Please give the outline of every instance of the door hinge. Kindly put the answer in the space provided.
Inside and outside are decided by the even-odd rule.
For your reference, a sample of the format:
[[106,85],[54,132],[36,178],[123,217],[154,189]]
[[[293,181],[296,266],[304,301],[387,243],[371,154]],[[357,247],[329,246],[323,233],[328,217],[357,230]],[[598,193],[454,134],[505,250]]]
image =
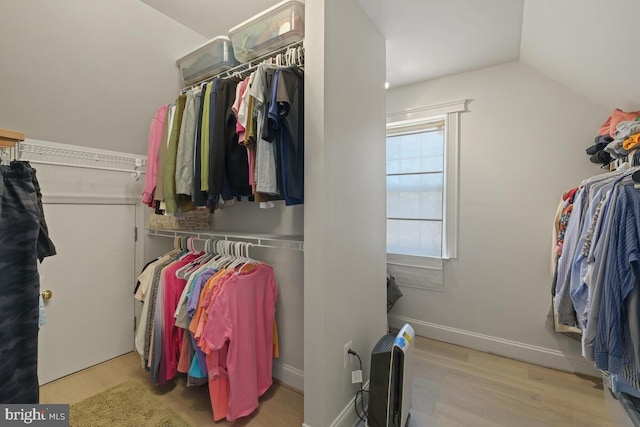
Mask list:
[[133,324],[133,329],[135,333],[136,330],[137,319],[134,315]]
[[134,227],[134,242],[137,242],[138,240],[138,227]]

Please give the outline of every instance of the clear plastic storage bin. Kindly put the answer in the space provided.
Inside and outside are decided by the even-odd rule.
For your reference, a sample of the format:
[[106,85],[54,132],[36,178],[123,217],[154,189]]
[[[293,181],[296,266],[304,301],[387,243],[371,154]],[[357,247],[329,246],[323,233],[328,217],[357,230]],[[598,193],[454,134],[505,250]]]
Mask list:
[[232,42],[235,56],[240,62],[247,62],[251,60],[304,38],[304,3],[297,0],[286,0],[270,8],[237,26],[229,30],[229,36]]
[[240,64],[234,56],[230,39],[225,36],[218,36],[192,52],[183,57],[176,62],[180,70],[183,81],[185,85],[190,85],[219,73],[220,73]]

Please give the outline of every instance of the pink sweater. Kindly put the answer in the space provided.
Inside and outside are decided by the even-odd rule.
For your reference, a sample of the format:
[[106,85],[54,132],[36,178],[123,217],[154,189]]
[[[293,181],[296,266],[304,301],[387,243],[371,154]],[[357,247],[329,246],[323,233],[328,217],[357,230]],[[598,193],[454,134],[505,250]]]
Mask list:
[[158,108],[152,121],[149,135],[146,174],[145,187],[142,196],[142,202],[148,206],[152,207],[153,203],[157,179],[158,165],[158,152],[162,139],[167,112],[168,105],[163,105]]

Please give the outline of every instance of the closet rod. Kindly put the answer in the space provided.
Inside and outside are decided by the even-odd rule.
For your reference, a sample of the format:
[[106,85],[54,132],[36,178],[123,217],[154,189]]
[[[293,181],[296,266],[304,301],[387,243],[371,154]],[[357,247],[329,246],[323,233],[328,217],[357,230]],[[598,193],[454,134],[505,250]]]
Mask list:
[[[227,78],[237,74],[242,78],[246,77],[258,67],[262,63],[270,59],[275,59],[277,55],[285,53],[291,48],[302,48],[304,52],[303,40],[291,43],[279,49],[270,52],[264,55],[258,57],[246,63],[244,63],[215,75],[199,81],[182,89],[182,94],[197,87],[204,83],[212,81],[218,78]],[[304,64],[304,54],[302,57],[302,61]]]
[[295,250],[304,251],[304,242],[302,236],[264,235],[250,233],[215,231],[189,231],[171,230],[147,229],[147,235],[152,236],[170,237],[173,238],[181,236],[187,236],[194,237],[199,240],[214,239],[236,241],[242,241],[251,243],[256,247]]
[[89,169],[129,173],[138,175],[147,173],[143,170],[128,169],[105,167],[89,165],[77,164],[36,160],[28,159],[29,163],[34,164],[50,165],[55,166],[68,167]]

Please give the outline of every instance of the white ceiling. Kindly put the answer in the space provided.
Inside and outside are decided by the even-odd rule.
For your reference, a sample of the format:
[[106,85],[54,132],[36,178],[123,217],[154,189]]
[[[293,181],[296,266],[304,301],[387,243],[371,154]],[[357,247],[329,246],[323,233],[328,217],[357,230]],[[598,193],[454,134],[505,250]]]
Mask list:
[[277,3],[281,0],[259,0],[227,1],[197,0],[140,0],[157,10],[210,39],[217,36],[227,34],[228,30]]
[[519,60],[523,6],[523,0],[358,0],[371,19],[387,40],[387,79],[392,87],[464,72],[512,61]]
[[636,0],[565,0],[526,0],[524,17],[521,60],[557,81],[608,109],[621,108],[627,111],[640,110],[640,57],[638,53],[638,18],[640,14],[640,3]]
[[[387,39],[387,79],[392,87],[403,85],[507,62],[518,60],[520,52],[523,0],[358,0],[376,26]],[[208,38],[227,33],[229,29],[265,9],[279,2],[278,0],[252,0],[229,2],[221,14],[221,3],[209,0],[141,0],[152,7]]]

